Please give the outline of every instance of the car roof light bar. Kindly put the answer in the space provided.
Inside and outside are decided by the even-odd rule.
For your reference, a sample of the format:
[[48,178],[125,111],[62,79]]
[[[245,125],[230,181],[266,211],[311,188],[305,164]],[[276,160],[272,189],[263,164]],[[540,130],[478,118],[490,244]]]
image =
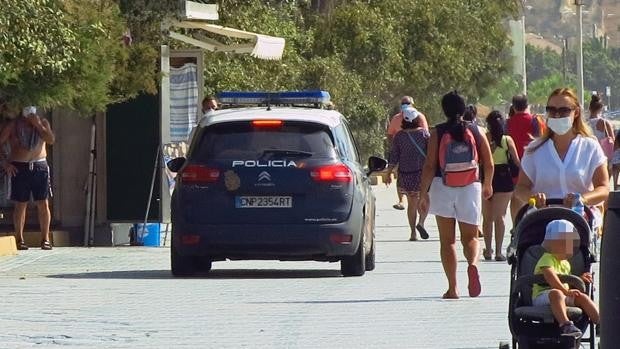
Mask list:
[[218,101],[222,104],[245,105],[302,105],[313,104],[317,105],[326,104],[330,101],[330,95],[327,91],[315,90],[309,91],[296,91],[274,92],[261,91],[251,92],[227,91],[222,92],[217,95]]

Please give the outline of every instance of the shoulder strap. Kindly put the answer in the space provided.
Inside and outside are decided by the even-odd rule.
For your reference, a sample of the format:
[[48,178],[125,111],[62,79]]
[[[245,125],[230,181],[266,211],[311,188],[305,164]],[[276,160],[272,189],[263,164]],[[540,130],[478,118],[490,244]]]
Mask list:
[[502,138],[503,147],[505,150],[507,157],[507,158],[511,158],[511,155],[506,135],[503,135]]
[[419,145],[417,143],[414,138],[411,134],[410,132],[406,132],[405,130],[405,132],[408,136],[411,141],[423,157],[426,157],[426,155]]
[[611,137],[611,136],[608,131],[608,124],[606,120],[602,118],[601,117],[601,121],[603,121],[603,125],[604,131],[606,137]]
[[467,124],[466,128],[468,128],[473,135],[476,142],[476,149],[479,153],[480,147],[480,140],[482,136],[479,131],[477,124],[471,123],[471,122]]

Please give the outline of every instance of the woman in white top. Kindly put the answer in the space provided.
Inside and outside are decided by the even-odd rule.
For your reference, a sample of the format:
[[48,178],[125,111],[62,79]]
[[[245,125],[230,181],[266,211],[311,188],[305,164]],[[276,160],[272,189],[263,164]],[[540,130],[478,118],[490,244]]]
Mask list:
[[[599,204],[608,198],[609,190],[609,180],[607,166],[607,160],[598,142],[592,135],[588,126],[584,123],[577,96],[573,90],[566,88],[560,88],[553,91],[548,100],[546,109],[547,113],[547,129],[543,135],[528,146],[521,161],[521,170],[515,192],[515,196],[523,202],[527,202],[530,197],[534,197],[539,207],[545,206],[547,198],[563,198],[565,207],[572,207],[577,194],[581,194],[581,200],[585,205],[592,206]],[[600,219],[595,221],[595,227],[601,224]]]

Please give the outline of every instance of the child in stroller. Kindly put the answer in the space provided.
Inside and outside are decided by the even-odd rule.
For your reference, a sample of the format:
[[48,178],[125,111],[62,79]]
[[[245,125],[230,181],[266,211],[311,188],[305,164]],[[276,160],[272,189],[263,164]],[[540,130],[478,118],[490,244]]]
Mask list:
[[[509,302],[509,324],[512,335],[513,348],[577,348],[582,341],[589,341],[590,348],[595,349],[594,324],[599,322],[598,311],[594,303],[594,289],[592,285],[591,264],[596,260],[590,249],[591,219],[586,219],[577,213],[564,207],[547,206],[525,215],[528,206],[524,206],[517,216],[517,221],[508,250],[508,261],[511,266],[511,292]],[[563,205],[563,199],[547,199],[547,205]],[[582,333],[589,328],[589,338],[580,338]],[[591,217],[591,213],[586,206],[586,216]],[[574,297],[574,302],[566,295]],[[573,236],[576,240],[573,246]]]
[[[534,275],[543,275],[547,284],[533,284],[532,301],[533,306],[550,306],[554,316],[560,327],[561,335],[574,336],[578,338],[582,336],[582,332],[568,318],[566,306],[576,306],[582,309],[594,323],[599,324],[599,313],[597,307],[591,299],[586,295],[577,289],[569,289],[568,284],[562,284],[558,275],[570,275],[571,267],[568,258],[572,257],[574,240],[578,245],[579,237],[572,223],[562,219],[549,222],[546,227],[545,237],[542,245],[546,250],[535,265]],[[581,274],[580,278],[586,283],[592,283],[592,274],[586,271]]]

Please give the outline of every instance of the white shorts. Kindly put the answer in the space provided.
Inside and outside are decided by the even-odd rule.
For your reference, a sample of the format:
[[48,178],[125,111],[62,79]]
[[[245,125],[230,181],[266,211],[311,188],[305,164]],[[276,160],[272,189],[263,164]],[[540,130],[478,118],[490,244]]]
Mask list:
[[[542,291],[538,296],[532,300],[532,305],[535,306],[543,306],[550,305],[549,294],[552,290],[550,289]],[[565,302],[566,306],[571,306],[571,307],[575,306],[574,301],[574,297],[572,296],[568,296],[565,298]]]
[[476,182],[464,187],[449,187],[443,184],[442,178],[436,176],[432,182],[429,191],[429,213],[438,216],[455,219],[459,222],[475,225],[480,225],[481,201],[481,182]]

